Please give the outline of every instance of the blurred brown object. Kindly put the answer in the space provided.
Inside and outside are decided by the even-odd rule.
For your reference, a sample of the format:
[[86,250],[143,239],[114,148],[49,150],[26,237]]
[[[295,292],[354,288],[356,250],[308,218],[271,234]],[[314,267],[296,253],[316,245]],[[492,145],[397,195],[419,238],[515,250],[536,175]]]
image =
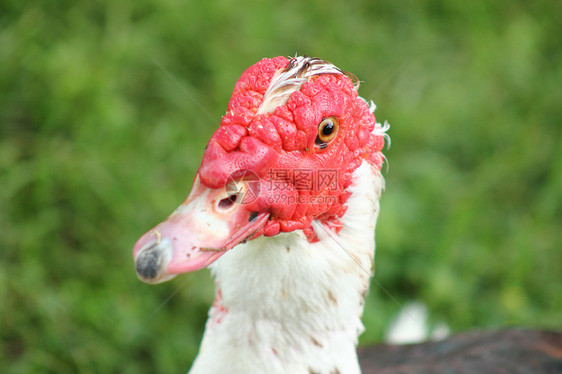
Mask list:
[[494,331],[478,331],[459,334],[442,341],[405,345],[380,345],[362,348],[358,350],[359,360],[364,374],[501,374],[562,374],[562,332],[515,329]]

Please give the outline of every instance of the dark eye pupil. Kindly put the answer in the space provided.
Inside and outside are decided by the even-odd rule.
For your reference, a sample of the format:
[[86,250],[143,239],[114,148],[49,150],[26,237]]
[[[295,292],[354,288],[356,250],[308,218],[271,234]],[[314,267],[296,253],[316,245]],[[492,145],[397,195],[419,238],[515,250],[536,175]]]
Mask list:
[[334,128],[334,126],[332,122],[331,121],[327,121],[325,125],[323,126],[322,131],[322,135],[327,136],[328,136],[333,132]]

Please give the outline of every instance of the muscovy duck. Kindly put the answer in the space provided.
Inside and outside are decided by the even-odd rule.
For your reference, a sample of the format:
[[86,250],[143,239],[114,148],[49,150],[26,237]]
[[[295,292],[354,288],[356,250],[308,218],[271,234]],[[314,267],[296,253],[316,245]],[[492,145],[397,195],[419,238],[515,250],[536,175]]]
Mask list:
[[216,290],[199,353],[189,374],[231,373],[352,374],[361,372],[356,349],[358,336],[364,330],[361,320],[365,298],[374,269],[374,231],[379,209],[379,198],[385,183],[380,171],[384,157],[382,153],[388,126],[377,123],[374,116],[375,105],[358,96],[359,82],[354,76],[323,60],[307,57],[279,57],[259,61],[244,72],[236,84],[225,115],[209,142],[189,196],[167,219],[143,235],[136,243],[133,251],[138,278],[147,283],[163,283],[178,274],[209,267],[215,280]]

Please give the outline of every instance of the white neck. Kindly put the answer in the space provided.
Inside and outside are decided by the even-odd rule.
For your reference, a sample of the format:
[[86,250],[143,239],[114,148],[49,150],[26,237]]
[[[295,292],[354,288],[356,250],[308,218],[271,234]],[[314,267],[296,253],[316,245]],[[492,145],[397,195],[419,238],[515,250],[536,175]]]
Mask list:
[[360,320],[372,270],[374,254],[374,230],[379,208],[379,198],[384,182],[378,170],[364,162],[353,174],[354,181],[349,189],[352,193],[347,202],[348,210],[342,218],[343,227],[338,235],[324,224],[313,222],[313,228],[320,241],[311,244],[301,231],[280,234],[271,238],[262,237],[238,246],[220,258],[211,268],[216,280],[216,298],[210,313],[199,354],[189,374],[229,373],[234,374],[275,373],[310,374],[355,374],[360,373],[355,347],[363,326]]

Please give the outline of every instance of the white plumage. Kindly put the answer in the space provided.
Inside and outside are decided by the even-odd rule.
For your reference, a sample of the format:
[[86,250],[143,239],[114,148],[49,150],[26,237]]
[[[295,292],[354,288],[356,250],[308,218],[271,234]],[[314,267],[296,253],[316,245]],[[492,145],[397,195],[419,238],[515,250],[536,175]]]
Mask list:
[[229,373],[233,374],[282,373],[306,374],[315,373],[355,374],[360,372],[356,354],[357,337],[363,330],[361,319],[364,297],[368,288],[374,252],[374,230],[379,208],[379,198],[384,182],[380,173],[365,162],[355,172],[347,212],[342,220],[343,226],[338,236],[320,222],[313,225],[320,242],[309,243],[300,231],[281,234],[270,238],[262,237],[237,247],[220,258],[210,267],[216,280],[217,294],[222,294],[222,306],[229,310],[223,315],[217,304],[211,308],[200,352],[189,374]]

